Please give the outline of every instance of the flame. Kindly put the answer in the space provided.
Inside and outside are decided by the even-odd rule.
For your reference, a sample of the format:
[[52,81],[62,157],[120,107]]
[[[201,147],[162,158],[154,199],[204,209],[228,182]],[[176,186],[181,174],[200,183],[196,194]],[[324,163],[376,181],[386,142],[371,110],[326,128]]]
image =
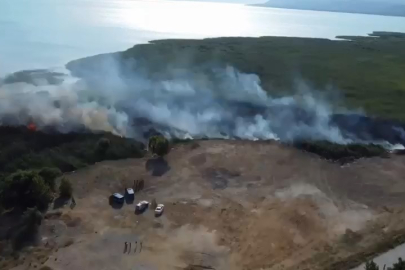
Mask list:
[[36,131],[37,129],[36,125],[34,123],[30,123],[27,127],[30,131]]

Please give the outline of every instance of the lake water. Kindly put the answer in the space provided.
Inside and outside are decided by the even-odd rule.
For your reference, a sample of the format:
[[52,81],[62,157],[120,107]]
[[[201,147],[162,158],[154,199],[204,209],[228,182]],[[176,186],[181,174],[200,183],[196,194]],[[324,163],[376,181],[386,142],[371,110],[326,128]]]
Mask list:
[[238,4],[224,4],[180,1],[128,0],[0,0],[0,75],[22,69],[45,68],[62,66],[70,60],[91,55],[127,49],[134,45],[156,39],[177,38],[198,38],[228,36],[291,36],[333,38],[337,35],[362,35],[375,31],[405,31],[405,18],[322,12],[289,10],[245,6]]
[[[382,254],[373,259],[373,260],[379,267],[379,269],[386,269],[387,267],[391,267],[393,264],[398,262],[398,258],[404,258],[405,250],[405,244],[403,244],[399,246]],[[365,263],[361,265],[351,270],[364,270],[365,268]],[[383,267],[386,266],[386,268]]]

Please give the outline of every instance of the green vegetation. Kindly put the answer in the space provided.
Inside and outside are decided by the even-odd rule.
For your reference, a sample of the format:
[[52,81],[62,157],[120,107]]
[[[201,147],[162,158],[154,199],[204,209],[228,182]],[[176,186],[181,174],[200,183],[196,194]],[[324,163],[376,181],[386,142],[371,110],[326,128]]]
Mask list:
[[[337,88],[342,94],[342,98],[336,106],[343,105],[350,108],[361,108],[372,115],[401,120],[405,120],[405,77],[402,72],[405,68],[405,35],[393,33],[377,32],[373,36],[365,37],[344,37],[351,40],[335,40],[285,37],[233,38],[218,38],[199,40],[164,40],[154,41],[149,44],[137,45],[121,54],[126,59],[137,59],[137,67],[142,67],[138,72],[145,72],[150,76],[158,78],[169,78],[174,75],[169,71],[179,68],[187,68],[190,72],[197,71],[204,71],[214,73],[212,67],[231,65],[243,72],[257,74],[260,78],[264,89],[275,96],[293,93],[296,89],[296,79],[301,78],[310,83],[312,87],[326,92],[332,88]],[[97,56],[71,62],[66,66],[74,71],[76,66],[94,69],[98,68]]]
[[68,179],[64,178],[62,178],[59,188],[59,192],[61,197],[67,198],[71,198],[73,193],[73,188],[71,183]]
[[37,236],[39,229],[43,219],[42,213],[36,208],[29,208],[23,213],[20,224],[16,229],[13,238],[13,243],[14,249],[20,249],[25,243],[35,241],[35,237]]
[[15,208],[22,210],[31,207],[37,207],[42,210],[52,201],[56,187],[55,180],[65,172],[73,171],[79,168],[104,160],[113,160],[127,158],[138,158],[143,156],[143,145],[132,140],[104,133],[97,134],[83,133],[71,133],[67,134],[55,133],[46,133],[39,131],[31,131],[25,127],[12,127],[2,126],[0,130],[0,209],[5,210]]
[[[401,259],[403,258],[399,258],[397,263],[394,263],[392,267],[385,268],[388,270],[405,270],[405,262]],[[377,264],[372,261],[368,262],[366,262],[365,269],[366,270],[380,270],[380,269]]]
[[110,140],[106,138],[102,138],[97,142],[97,146],[96,149],[97,153],[101,155],[105,155],[109,148],[111,143],[110,144]]
[[374,157],[376,156],[383,157],[387,155],[387,152],[382,146],[373,144],[352,144],[342,145],[326,141],[304,141],[295,143],[295,146],[298,148],[318,155],[329,160],[338,161],[344,163],[352,161],[359,158],[368,157]]
[[371,262],[366,262],[365,266],[365,270],[379,270],[379,268],[377,264],[373,261],[369,261]]
[[9,175],[1,182],[0,189],[0,203],[6,208],[18,208],[25,209],[31,207],[37,207],[40,209],[46,209],[47,205],[52,201],[53,197],[51,188],[41,176],[35,171],[18,171]]
[[44,167],[46,168],[42,168],[38,173],[40,177],[41,176],[45,182],[50,188],[54,193],[55,190],[55,179],[60,176],[62,175],[62,173],[60,169],[56,168],[50,168]]
[[[63,172],[73,171],[79,168],[104,160],[113,160],[125,158],[137,158],[143,156],[143,145],[132,140],[105,133],[96,134],[84,133],[70,133],[66,134],[58,133],[46,133],[39,131],[33,132],[24,127],[0,127],[0,171],[4,174],[9,174],[19,170],[41,169],[45,167],[54,168],[58,168]],[[109,140],[109,147],[100,153],[99,147],[101,142],[102,147],[105,147],[104,140]]]
[[169,153],[170,149],[169,141],[164,137],[162,136],[154,136],[149,139],[148,147],[151,152],[161,157],[166,155]]

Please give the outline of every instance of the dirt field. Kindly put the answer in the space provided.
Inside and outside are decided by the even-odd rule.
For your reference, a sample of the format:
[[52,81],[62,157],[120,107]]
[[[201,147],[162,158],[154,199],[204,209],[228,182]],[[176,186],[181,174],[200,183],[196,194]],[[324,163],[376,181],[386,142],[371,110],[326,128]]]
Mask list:
[[[42,241],[40,246],[21,254],[19,261],[23,263],[13,269],[40,269],[44,266],[62,270],[161,269],[184,269],[191,270],[214,269],[222,270],[287,269],[348,269],[359,264],[362,260],[405,240],[405,214],[404,210],[405,186],[405,156],[393,156],[387,159],[377,158],[361,160],[343,167],[320,159],[316,156],[274,142],[200,141],[176,146],[165,160],[139,159],[100,163],[67,176],[74,184],[76,206],[73,210],[66,206],[48,213],[42,228]],[[151,208],[142,214],[135,215],[135,204],[125,204],[120,208],[109,206],[108,196],[115,192],[123,192],[125,187],[133,187],[134,180],[145,179],[145,189],[136,194],[135,201],[155,199],[166,206],[162,217],[155,217]],[[131,251],[124,252],[125,242],[131,242]]]

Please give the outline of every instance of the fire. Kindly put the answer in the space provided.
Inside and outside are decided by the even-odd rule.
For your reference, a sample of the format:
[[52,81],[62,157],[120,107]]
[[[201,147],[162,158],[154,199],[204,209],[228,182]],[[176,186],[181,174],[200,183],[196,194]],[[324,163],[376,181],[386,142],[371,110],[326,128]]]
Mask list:
[[34,123],[30,123],[27,127],[30,131],[36,131],[37,129],[36,125]]

